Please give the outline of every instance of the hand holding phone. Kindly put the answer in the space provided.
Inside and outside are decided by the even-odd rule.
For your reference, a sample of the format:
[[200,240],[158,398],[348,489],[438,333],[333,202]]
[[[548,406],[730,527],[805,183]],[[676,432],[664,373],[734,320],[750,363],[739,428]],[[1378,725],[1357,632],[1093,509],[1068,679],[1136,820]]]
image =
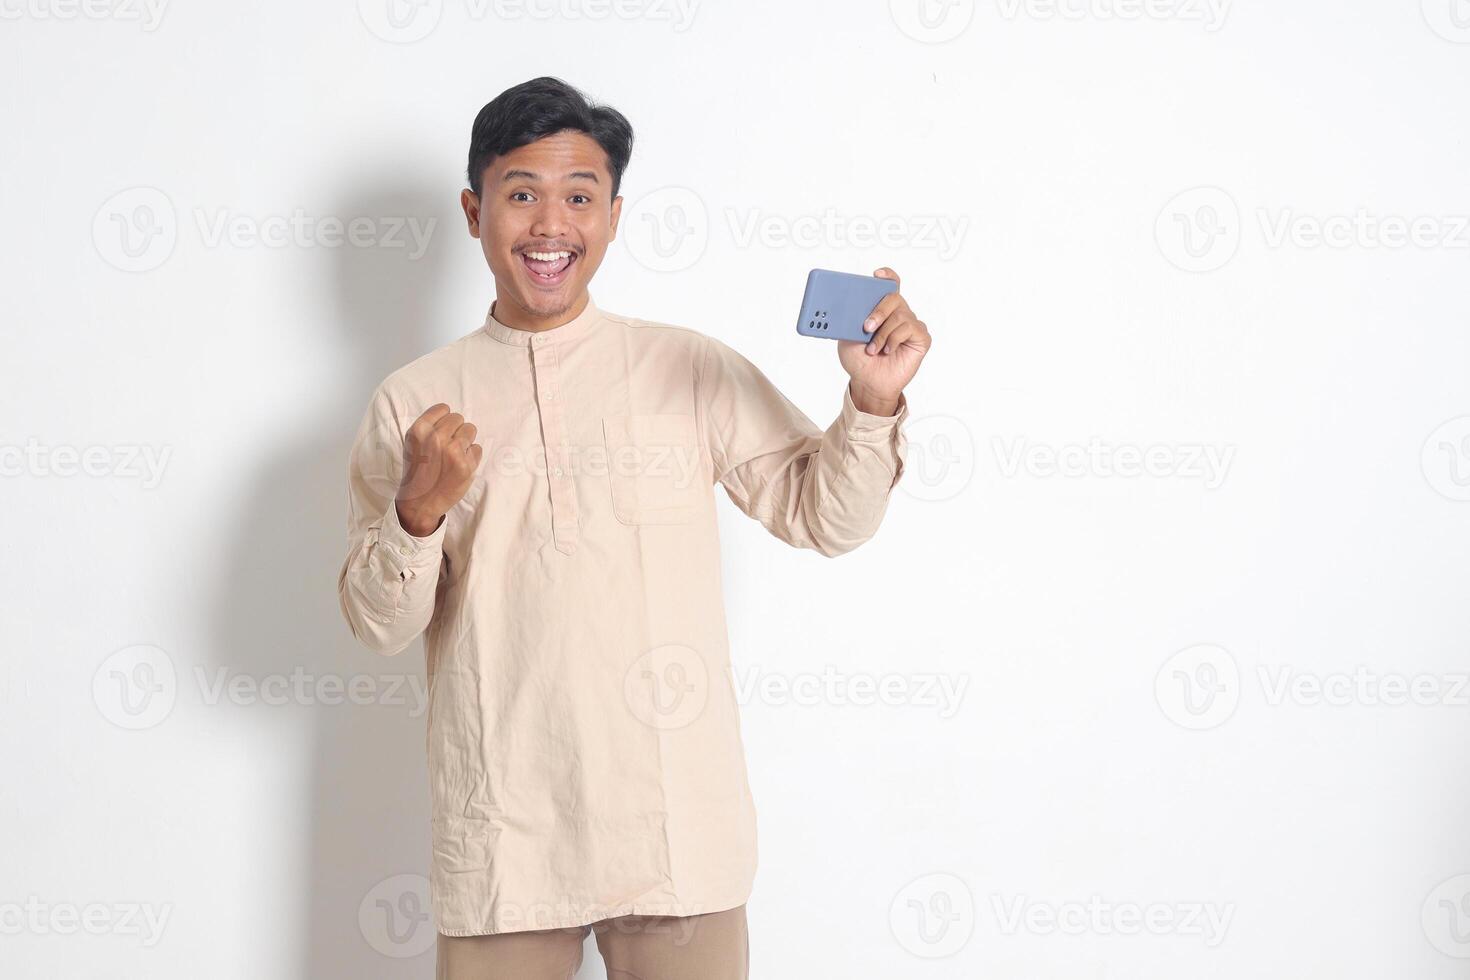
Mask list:
[[800,335],[866,343],[872,334],[863,330],[863,323],[883,297],[896,291],[900,285],[894,280],[814,268],[809,272],[796,330]]
[[[882,416],[894,413],[903,389],[912,379],[932,342],[927,326],[917,318],[899,290],[899,277],[893,269],[883,266],[871,277],[818,269],[810,270],[796,332],[803,335],[851,342],[838,344],[839,360],[851,379],[849,387],[854,404],[860,411]],[[871,320],[872,330],[863,329]]]

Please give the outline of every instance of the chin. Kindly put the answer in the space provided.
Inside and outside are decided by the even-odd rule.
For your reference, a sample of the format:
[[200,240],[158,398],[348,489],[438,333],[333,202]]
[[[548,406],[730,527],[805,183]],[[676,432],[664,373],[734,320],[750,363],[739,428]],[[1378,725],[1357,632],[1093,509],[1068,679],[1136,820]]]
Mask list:
[[552,317],[568,311],[574,303],[579,291],[575,285],[569,283],[554,292],[538,290],[521,291],[522,304],[526,310],[540,317]]

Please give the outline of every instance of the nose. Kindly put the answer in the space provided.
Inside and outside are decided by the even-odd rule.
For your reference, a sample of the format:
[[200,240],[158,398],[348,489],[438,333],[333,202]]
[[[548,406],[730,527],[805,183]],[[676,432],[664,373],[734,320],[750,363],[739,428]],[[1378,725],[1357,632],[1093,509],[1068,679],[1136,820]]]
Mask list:
[[529,234],[535,238],[553,239],[562,237],[569,228],[569,223],[564,205],[558,200],[540,201],[533,215]]

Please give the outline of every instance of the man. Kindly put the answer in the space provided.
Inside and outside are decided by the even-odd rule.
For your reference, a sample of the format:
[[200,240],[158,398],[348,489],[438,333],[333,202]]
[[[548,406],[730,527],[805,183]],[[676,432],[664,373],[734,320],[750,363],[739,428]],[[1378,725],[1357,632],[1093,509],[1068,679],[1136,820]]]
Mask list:
[[713,484],[780,540],[834,557],[874,534],[902,469],[904,389],[930,346],[929,332],[896,291],[874,309],[870,343],[838,343],[840,361],[850,378],[837,419],[823,433],[743,357],[713,337],[600,310],[587,288],[619,226],[621,178],[632,152],[628,120],[556,79],[538,78],[502,92],[474,120],[463,209],[495,280],[495,299],[481,328],[393,373],[376,389],[349,463],[349,552],[338,579],[341,609],[356,638],[382,654],[397,654],[424,632],[430,685],[428,744],[433,832],[432,888],[441,978],[569,978],[577,971],[587,931],[594,930],[610,975],[652,980],[744,978],[749,970],[744,910],[756,864],[755,814],[748,785],[725,634]]

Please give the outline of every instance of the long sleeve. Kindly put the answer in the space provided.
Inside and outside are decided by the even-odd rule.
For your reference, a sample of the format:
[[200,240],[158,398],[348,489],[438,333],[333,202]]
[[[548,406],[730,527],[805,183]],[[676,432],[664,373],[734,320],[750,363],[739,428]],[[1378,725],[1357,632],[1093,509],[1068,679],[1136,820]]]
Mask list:
[[404,433],[407,425],[394,410],[382,386],[375,393],[357,433],[348,464],[348,552],[339,574],[339,602],[344,617],[355,638],[374,651],[387,656],[401,652],[427,627],[432,617],[446,520],[429,537],[414,537],[400,525],[394,500],[401,477]]
[[858,411],[844,385],[843,404],[839,415],[823,433],[744,356],[710,337],[697,380],[699,421],[714,464],[715,476],[739,508],[784,542],[832,557],[850,551],[874,535],[885,513],[890,491],[902,476],[905,440],[900,426],[907,415],[907,401],[901,394],[895,415],[884,417]]

